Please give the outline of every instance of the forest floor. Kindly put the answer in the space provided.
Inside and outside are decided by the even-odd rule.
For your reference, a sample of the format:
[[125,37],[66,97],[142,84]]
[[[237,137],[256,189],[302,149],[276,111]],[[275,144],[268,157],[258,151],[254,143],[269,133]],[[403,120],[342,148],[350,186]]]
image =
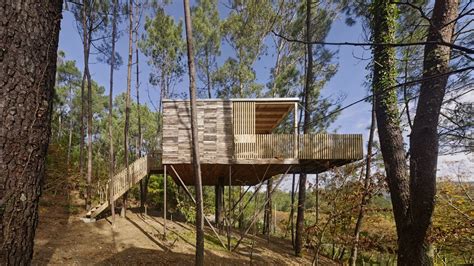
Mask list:
[[[84,217],[83,200],[79,200],[78,192],[72,192],[43,195],[40,205],[39,224],[36,232],[33,265],[144,265],[193,265],[195,257],[195,235],[194,227],[190,224],[174,221],[167,221],[167,238],[163,239],[163,218],[157,213],[149,210],[148,215],[141,214],[136,207],[131,209],[127,212],[126,218],[121,218],[117,214],[115,229],[111,227],[110,216],[100,219],[93,223],[84,223],[79,217]],[[210,228],[206,228],[205,255],[205,265],[306,265],[311,264],[310,256],[299,258],[294,257],[290,241],[272,237],[269,242],[261,236],[246,238],[235,252],[230,252],[223,248],[213,234]],[[321,257],[319,262],[323,265],[334,265],[335,263],[327,258]],[[226,243],[226,237],[221,235],[222,240]],[[237,240],[233,239],[234,245]]]

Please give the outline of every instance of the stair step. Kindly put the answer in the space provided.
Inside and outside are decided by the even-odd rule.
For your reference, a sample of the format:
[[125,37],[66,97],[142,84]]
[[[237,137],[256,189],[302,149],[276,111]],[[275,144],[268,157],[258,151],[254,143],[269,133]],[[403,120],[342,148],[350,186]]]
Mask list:
[[[114,191],[115,195],[111,198],[115,200],[127,192],[133,185],[137,183],[145,177],[148,173],[148,161],[147,157],[143,157],[139,159],[130,164],[129,169],[132,181],[123,185],[123,187],[119,187],[119,189]],[[90,210],[86,215],[86,219],[94,219],[101,213],[109,207],[109,202],[107,201],[102,203],[101,203]],[[113,177],[113,180],[117,180],[119,183],[124,180],[124,173],[126,173],[126,169],[122,170]]]

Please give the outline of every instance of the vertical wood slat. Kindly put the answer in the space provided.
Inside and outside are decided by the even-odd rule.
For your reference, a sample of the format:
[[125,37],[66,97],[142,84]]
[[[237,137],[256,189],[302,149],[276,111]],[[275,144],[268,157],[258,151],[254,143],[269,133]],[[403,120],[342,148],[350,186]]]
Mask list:
[[[298,159],[357,159],[362,157],[362,136],[351,134],[303,134],[298,136]],[[245,149],[239,158],[244,158],[248,159],[257,158],[263,159],[280,158],[294,158],[294,150],[295,136],[292,134],[255,134],[254,137],[255,142],[250,142],[240,143]]]
[[256,150],[257,144],[255,138],[255,102],[249,101],[250,102],[240,101],[238,102],[233,102],[233,120],[235,156],[236,158],[240,158],[249,159],[257,157]]
[[255,134],[255,102],[233,102],[233,126],[235,141],[234,146],[236,158],[250,159],[257,158],[265,159],[278,158],[320,159],[356,159],[362,157],[362,136],[353,134],[305,134],[299,135],[295,134]]

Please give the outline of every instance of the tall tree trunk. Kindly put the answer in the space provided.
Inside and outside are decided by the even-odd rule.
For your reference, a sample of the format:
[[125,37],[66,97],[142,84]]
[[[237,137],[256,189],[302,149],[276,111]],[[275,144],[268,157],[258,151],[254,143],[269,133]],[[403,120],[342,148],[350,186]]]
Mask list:
[[[386,172],[387,180],[391,194],[394,215],[396,222],[398,235],[407,228],[406,218],[408,215],[409,189],[403,139],[399,123],[399,112],[397,106],[397,97],[396,90],[383,91],[388,87],[396,85],[396,72],[395,51],[394,47],[376,46],[373,49],[374,60],[373,69],[373,90],[375,94],[375,106],[378,130],[382,153]],[[397,12],[397,7],[388,0],[375,0],[372,8],[373,12],[372,33],[373,42],[394,42],[395,38],[395,16]]]
[[[383,91],[395,84],[395,52],[394,48],[378,46],[373,47],[374,63],[373,87],[376,94],[375,103],[379,136],[392,202],[398,237],[398,265],[432,265],[432,258],[427,254],[429,246],[426,242],[426,232],[431,222],[431,218],[434,206],[434,197],[436,190],[436,171],[438,151],[438,144],[437,125],[448,77],[447,75],[439,75],[447,72],[450,58],[450,47],[433,44],[440,41],[451,42],[459,0],[436,0],[434,7],[425,48],[423,77],[417,109],[410,138],[410,180],[408,180],[408,172],[403,145],[403,139],[398,119],[397,96],[395,90]],[[389,43],[394,42],[394,32],[396,12],[396,7],[387,0],[375,0],[373,8],[372,34],[374,43]]]
[[[313,59],[312,55],[311,32],[311,0],[306,0],[306,30],[307,52],[307,57],[306,82],[304,90],[304,118],[303,131],[305,135],[309,132],[310,116],[309,108],[310,96],[310,92],[313,82]],[[301,253],[303,244],[304,218],[305,207],[306,193],[306,174],[304,170],[300,173],[299,184],[298,202],[297,213],[296,231],[295,242],[295,256],[301,256]]]
[[[86,82],[85,65],[84,67],[84,72],[82,77],[81,86],[81,102],[80,125],[80,147],[79,166],[80,176],[82,179],[84,172],[84,162],[85,130],[84,122],[85,112],[85,88]],[[83,54],[84,62],[86,57],[88,57],[87,47],[88,45],[87,39],[87,35],[86,8],[87,2],[83,0],[82,15],[83,39]],[[86,199],[86,206],[87,204],[87,197]]]
[[212,97],[212,89],[210,65],[209,50],[211,48],[207,47],[206,47],[205,51],[206,65],[206,76],[207,82],[208,98],[211,99]]
[[351,250],[351,255],[349,260],[349,264],[355,266],[356,264],[358,253],[358,247],[361,229],[366,207],[369,203],[371,192],[370,193],[371,177],[371,164],[372,152],[373,140],[375,129],[375,123],[376,117],[375,113],[374,100],[372,103],[371,120],[371,124],[369,133],[369,137],[367,146],[366,169],[364,183],[363,192],[360,205],[355,227],[354,232],[354,239]]
[[115,48],[117,29],[118,4],[118,0],[113,0],[112,34],[111,55],[110,68],[110,76],[109,99],[108,130],[110,144],[109,149],[109,189],[110,197],[109,195],[111,209],[112,219],[112,227],[116,226],[115,225],[115,202],[113,199],[113,193],[114,181],[113,179],[115,170],[114,157],[113,132],[113,83],[115,63]]
[[[129,130],[130,109],[131,87],[132,64],[133,48],[133,0],[129,0],[129,41],[128,60],[127,83],[126,105],[125,112],[124,142],[124,150],[126,173],[126,182],[130,184],[131,180],[130,181],[129,158],[129,136],[128,138]],[[127,202],[128,193],[123,194],[122,218],[126,216]]]
[[[91,77],[88,65],[88,60],[86,63],[86,71],[87,81],[88,93],[87,97],[88,107],[88,118],[87,122],[88,140],[88,148],[87,179],[87,187],[86,194],[87,192],[86,199],[87,197],[86,206],[86,210],[90,210],[91,206],[92,190],[92,153],[92,84]],[[88,36],[91,37],[91,35]]]
[[[410,208],[411,228],[400,240],[399,253],[404,254],[403,259],[399,257],[400,262],[408,264],[432,264],[432,257],[428,256],[429,248],[426,238],[428,229],[431,223],[436,191],[436,175],[439,146],[438,127],[441,106],[443,101],[449,76],[443,74],[449,72],[449,65],[451,53],[451,47],[433,44],[437,42],[452,42],[452,38],[459,7],[459,0],[437,0],[435,2],[427,39],[427,44],[424,51],[423,74],[423,81],[420,88],[420,94],[413,124],[413,129],[410,136]],[[436,75],[439,78],[431,78]]]
[[[72,110],[70,110],[69,112],[70,116],[69,114],[68,136],[68,140],[67,157],[67,163],[68,171],[70,166],[70,162],[72,143],[72,139],[73,123]],[[73,92],[72,87],[73,86],[69,85],[69,100],[68,100],[70,108],[72,107],[73,96]]]
[[19,3],[15,1],[1,1],[0,6],[2,17],[14,19],[0,19],[0,48],[0,85],[0,151],[0,265],[29,265],[32,258],[35,232],[38,221],[38,204],[41,193],[43,180],[46,154],[51,132],[51,122],[52,104],[55,81],[58,41],[62,7],[62,0],[53,1],[30,0]]
[[[137,19],[136,23],[135,32],[135,43],[136,65],[136,89],[137,107],[138,129],[138,142],[136,155],[138,160],[142,155],[142,135],[140,102],[139,91],[140,86],[139,75],[139,59],[138,44],[137,46],[139,35],[138,37],[139,19]],[[148,189],[144,186],[145,184],[145,178],[140,181],[140,207],[142,211],[144,211],[145,197],[145,190]],[[136,7],[136,11],[137,17],[139,17],[139,5],[137,2]]]
[[87,83],[87,124],[88,146],[87,144],[88,152],[87,161],[86,194],[86,210],[90,210],[91,206],[91,199],[92,195],[91,191],[92,187],[91,185],[92,177],[92,84],[91,77],[89,69],[89,59],[91,43],[92,31],[92,25],[91,21],[87,26],[87,17],[91,18],[92,7],[89,6],[89,1],[83,1],[84,5],[83,8],[85,16],[84,15],[83,21],[84,41],[85,45],[84,56],[84,74],[86,78],[85,80]]
[[196,88],[195,79],[196,77],[194,61],[193,45],[192,30],[189,0],[183,0],[184,6],[187,47],[188,64],[189,70],[190,90],[189,90],[191,106],[191,114],[192,146],[193,168],[195,182],[196,204],[196,265],[204,265],[204,233],[203,228],[204,224],[203,213],[203,203],[202,186],[201,171],[199,153],[199,141],[198,136],[197,117]]

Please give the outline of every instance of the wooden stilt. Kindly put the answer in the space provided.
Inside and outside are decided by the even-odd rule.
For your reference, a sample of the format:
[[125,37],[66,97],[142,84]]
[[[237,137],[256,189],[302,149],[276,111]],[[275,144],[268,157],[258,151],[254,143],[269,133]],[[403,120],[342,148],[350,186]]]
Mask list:
[[293,173],[292,181],[291,200],[290,218],[291,228],[291,238],[293,249],[295,244],[294,241],[294,211],[295,187],[295,173]]
[[240,202],[241,204],[241,202],[245,195],[249,190],[251,188],[250,186],[244,191],[243,195],[242,192],[237,202],[235,203],[234,204],[232,208],[232,210],[236,210],[235,209]]
[[231,234],[230,236],[231,224],[230,220],[231,214],[231,198],[232,200],[231,193],[232,175],[232,170],[230,165],[229,167],[229,173],[228,194],[229,200],[228,198],[229,204],[229,208],[227,218],[227,241],[228,243],[227,247],[230,252],[231,250]]
[[[263,185],[264,183],[263,177],[262,179],[258,179],[261,180],[258,186],[255,190],[251,196],[244,205],[242,209],[242,212],[239,213],[236,218],[239,218],[242,214],[243,212],[250,203],[251,201],[257,194]],[[235,222],[234,220],[232,223],[232,227],[235,223]]]
[[223,177],[219,177],[218,183],[215,187],[215,223],[218,228],[221,228],[221,226],[223,218],[222,209],[223,211],[223,187],[224,189],[223,182]]
[[[173,166],[174,165],[170,165],[171,170],[174,172],[179,181],[181,186],[182,186],[186,193],[191,199],[193,202],[194,203],[196,204],[196,200],[195,199],[190,192],[177,172]],[[223,247],[226,248],[225,244],[224,244],[219,235],[213,226],[207,218],[203,215],[204,218],[206,222],[212,230],[215,235],[216,236]]]
[[315,214],[315,223],[318,224],[319,220],[319,175],[317,172],[316,176],[315,193],[315,209],[316,207]]
[[[235,251],[247,234],[250,229],[256,221],[258,217],[267,203],[268,203],[268,198],[267,198],[262,206],[257,213],[253,218],[251,222],[245,231],[244,234],[242,234],[240,238],[237,242],[235,246],[233,247],[232,251]],[[292,167],[292,165],[290,165],[287,170],[281,177],[277,183],[273,188],[270,194],[271,195],[275,192],[283,180],[286,175],[290,170]]]
[[164,166],[163,185],[164,183],[163,193],[163,201],[164,199],[163,206],[163,219],[164,217],[163,225],[164,229],[163,230],[163,238],[166,239],[166,229],[167,211],[167,167],[165,164]]

